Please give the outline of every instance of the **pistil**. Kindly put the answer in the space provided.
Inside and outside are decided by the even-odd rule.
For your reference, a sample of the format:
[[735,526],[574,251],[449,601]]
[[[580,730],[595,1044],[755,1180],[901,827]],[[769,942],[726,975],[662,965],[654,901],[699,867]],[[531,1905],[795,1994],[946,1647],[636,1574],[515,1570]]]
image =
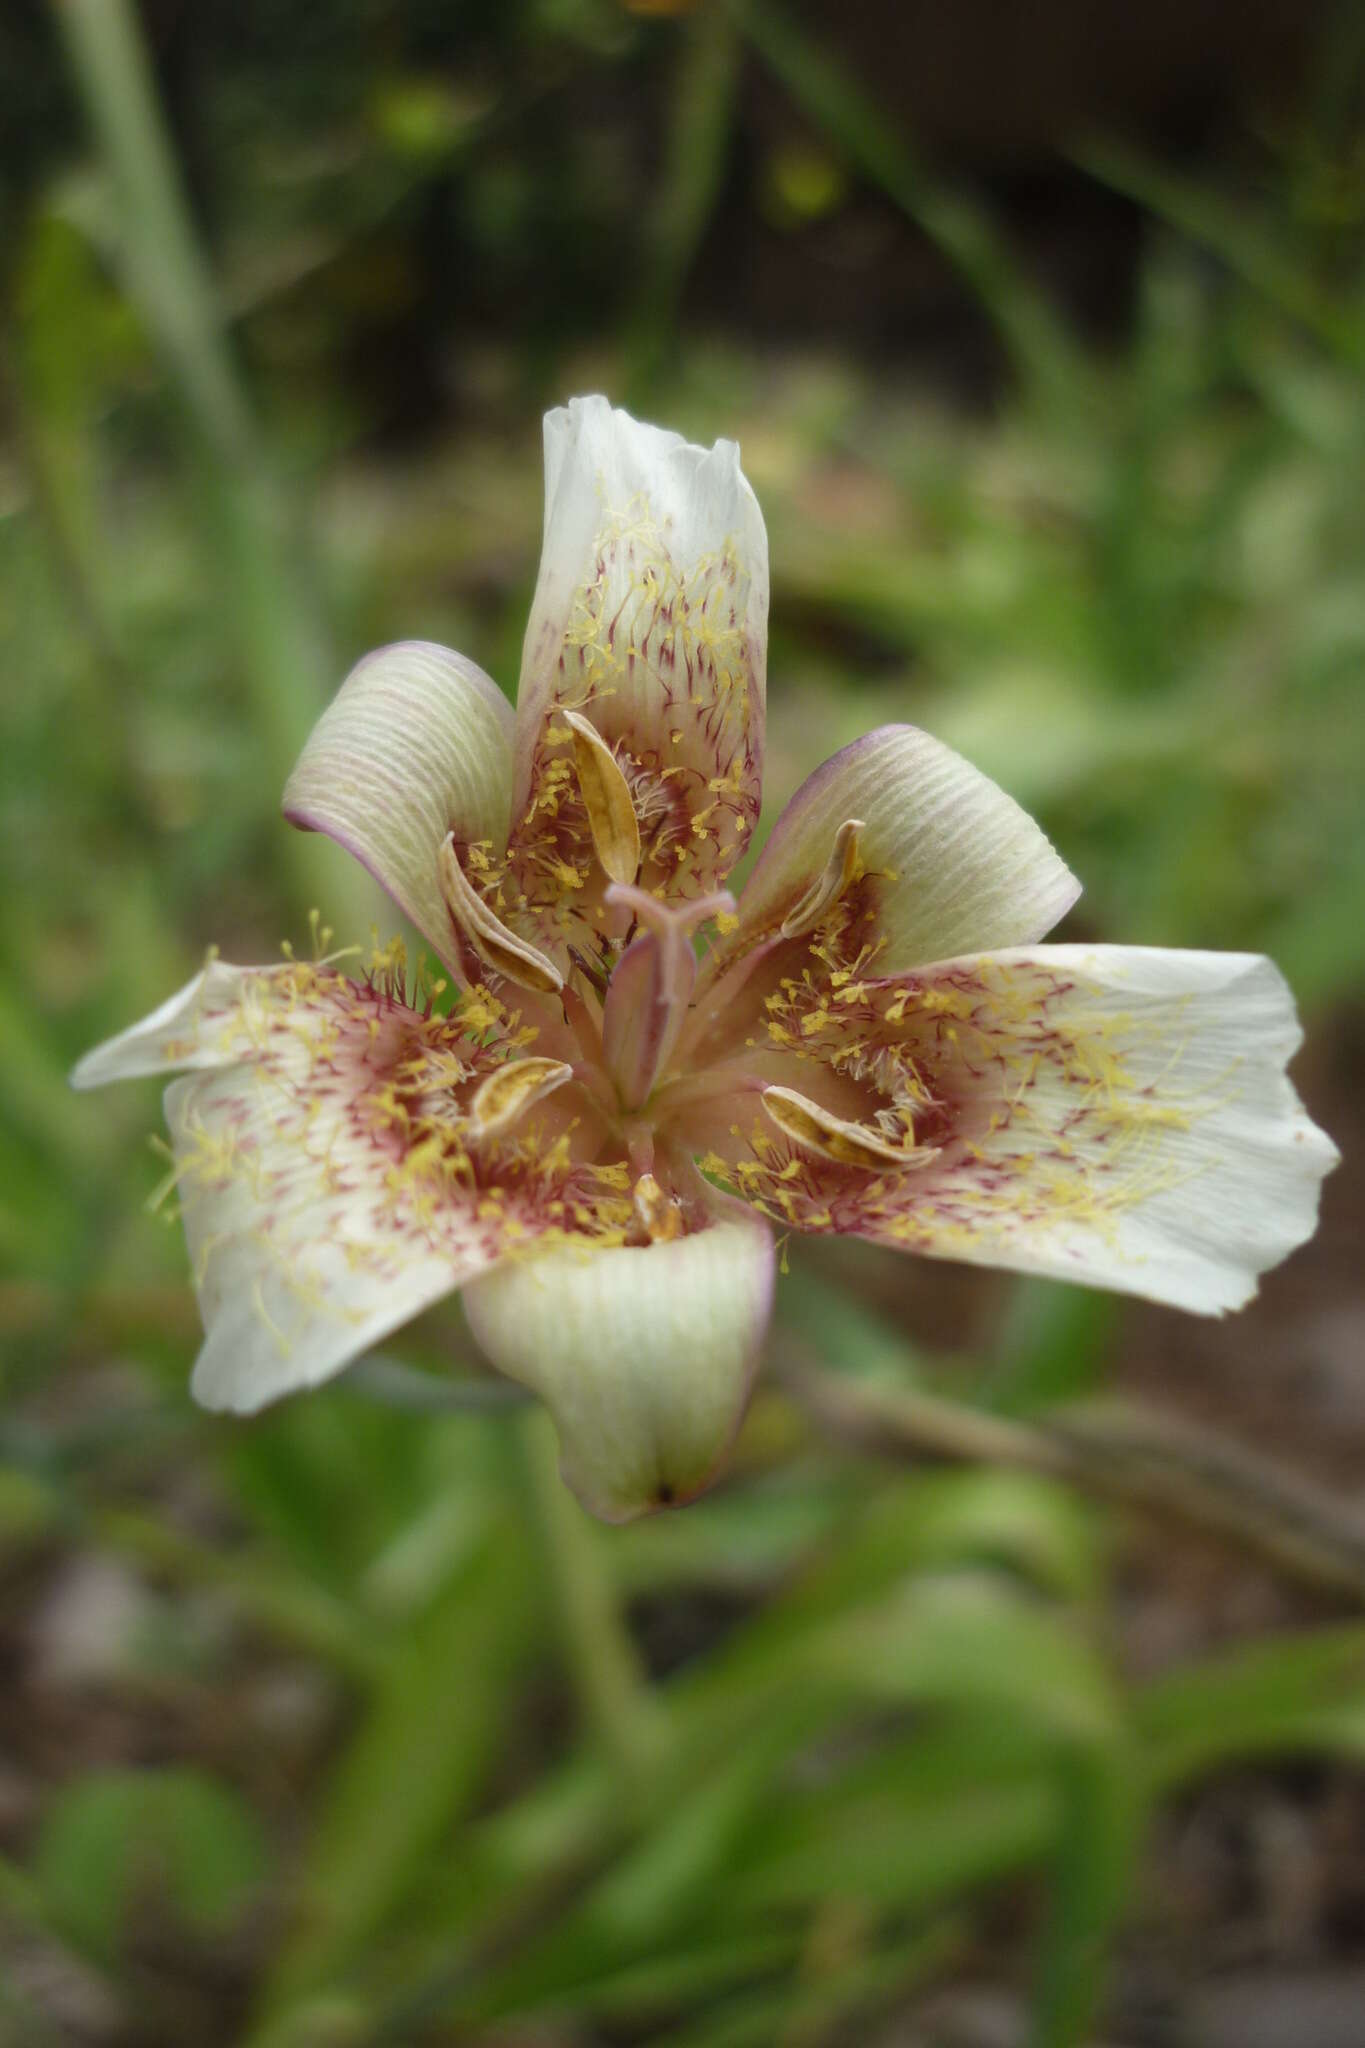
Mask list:
[[608,986],[603,1015],[603,1045],[606,1062],[625,1109],[640,1108],[665,1072],[686,1019],[698,969],[690,934],[706,920],[734,911],[734,899],[724,891],[673,907],[637,887],[612,883],[606,892],[607,903],[631,911],[642,931],[621,956]]

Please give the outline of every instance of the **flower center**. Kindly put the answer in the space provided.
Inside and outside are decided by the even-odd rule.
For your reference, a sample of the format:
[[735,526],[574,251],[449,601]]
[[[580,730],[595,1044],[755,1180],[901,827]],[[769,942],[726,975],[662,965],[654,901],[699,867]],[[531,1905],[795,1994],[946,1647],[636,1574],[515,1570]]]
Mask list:
[[576,1059],[515,1059],[481,1088],[473,1106],[473,1126],[485,1136],[509,1131],[529,1108],[571,1081],[589,1101],[594,1128],[631,1198],[630,1243],[661,1242],[685,1233],[701,1186],[693,1158],[706,1150],[706,1129],[750,1097],[757,1116],[755,1146],[783,1142],[812,1169],[833,1167],[873,1175],[930,1163],[939,1153],[918,1143],[908,1106],[879,1100],[880,1091],[852,1088],[844,1074],[835,1088],[838,1109],[793,1089],[716,1044],[718,1063],[708,1060],[708,1042],[755,969],[781,950],[806,942],[823,959],[819,939],[862,871],[860,818],[849,818],[835,832],[824,863],[779,923],[714,979],[702,1012],[693,1008],[699,972],[693,934],[708,920],[734,918],[736,901],[724,890],[676,903],[641,885],[641,830],[630,785],[615,754],[586,716],[563,710],[573,745],[573,773],[604,885],[600,898],[602,951],[589,960],[571,944],[567,970],[526,936],[508,928],[464,871],[453,836],[441,848],[437,869],[451,917],[465,950],[497,975],[560,1005]]
[[691,934],[707,919],[733,911],[733,898],[725,891],[674,907],[629,884],[612,884],[607,900],[630,921],[602,1001],[579,975],[558,991],[566,1023],[581,1057],[565,1069],[589,1099],[606,1132],[608,1145],[624,1157],[635,1217],[632,1242],[661,1242],[684,1233],[699,1187],[692,1162],[694,1149],[679,1128],[679,1112],[733,1087],[733,1080],[679,1074],[672,1064],[688,1015],[698,970]]
[[600,901],[620,936],[605,944],[605,958],[589,962],[570,949],[573,965],[567,973],[533,941],[509,928],[465,872],[453,834],[444,841],[437,863],[442,890],[462,947],[474,964],[562,1006],[565,1023],[581,1057],[564,1061],[517,1059],[501,1070],[473,1111],[477,1123],[502,1132],[510,1129],[531,1106],[571,1079],[586,1095],[609,1148],[619,1148],[630,1177],[635,1242],[660,1242],[683,1233],[698,1186],[687,1147],[655,1140],[658,1118],[650,1102],[667,1074],[687,1021],[698,974],[692,934],[709,919],[736,911],[733,897],[725,890],[673,905],[639,885],[642,835],[631,790],[620,763],[590,721],[576,711],[563,712],[573,740],[574,770],[597,862],[607,882]]
[[624,1109],[634,1111],[645,1105],[663,1076],[685,1024],[696,981],[697,965],[691,934],[708,919],[734,912],[734,898],[725,890],[674,907],[631,885],[612,884],[606,892],[608,902],[631,913],[630,934],[608,983],[603,1013],[602,1035],[604,1062]]

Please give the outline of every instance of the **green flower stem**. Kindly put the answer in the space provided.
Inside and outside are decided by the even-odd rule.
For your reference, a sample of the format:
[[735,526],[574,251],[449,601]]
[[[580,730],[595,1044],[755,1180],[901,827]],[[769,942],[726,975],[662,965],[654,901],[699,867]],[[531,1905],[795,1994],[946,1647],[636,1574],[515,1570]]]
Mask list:
[[226,466],[245,466],[253,460],[257,435],[220,329],[215,291],[196,242],[135,13],[127,0],[53,0],[53,15],[65,43],[74,80],[104,156],[118,202],[118,229],[123,262],[138,305],[195,419]]
[[[33,401],[22,366],[23,347],[11,346],[0,334],[0,418],[12,447],[37,520],[47,542],[49,555],[68,601],[69,613],[100,667],[126,684],[134,672],[121,643],[118,621],[99,567],[98,553],[71,479],[71,460],[64,461],[58,434]],[[4,307],[5,322],[12,332],[18,332],[20,319],[15,305]]]
[[662,1710],[650,1691],[606,1567],[599,1532],[559,1478],[554,1430],[548,1416],[538,1407],[519,1420],[525,1467],[544,1546],[546,1568],[553,1586],[565,1653],[584,1721],[631,1788],[640,1789],[659,1757],[664,1730]]
[[719,198],[731,142],[739,77],[739,41],[733,24],[722,9],[701,9],[679,25],[680,46],[673,76],[664,166],[648,239],[649,256],[627,338],[630,404],[647,402],[676,333],[676,314],[682,292]]
[[[266,463],[254,418],[225,336],[216,290],[200,250],[157,99],[154,81],[131,0],[50,0],[75,85],[104,161],[116,199],[117,252],[126,288],[164,364],[194,445],[205,524],[263,751],[262,785],[280,788],[337,677],[327,638],[298,562],[292,523]],[[374,895],[367,884],[313,835],[290,836],[289,857],[294,896],[301,910],[324,900],[337,929],[364,930],[373,918]]]

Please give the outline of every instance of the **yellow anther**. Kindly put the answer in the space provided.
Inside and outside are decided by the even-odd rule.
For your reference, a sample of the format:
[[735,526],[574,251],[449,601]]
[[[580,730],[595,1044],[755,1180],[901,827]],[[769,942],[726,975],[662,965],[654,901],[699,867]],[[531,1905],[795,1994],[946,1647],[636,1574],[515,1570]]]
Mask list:
[[679,1203],[666,1195],[653,1174],[645,1173],[636,1178],[632,1191],[633,1203],[637,1221],[652,1243],[672,1241],[684,1234],[683,1216]]
[[613,753],[589,720],[577,712],[567,711],[563,714],[572,731],[575,766],[598,860],[611,882],[633,884],[639,868],[641,851],[638,819],[627,781]]
[[573,1067],[561,1061],[534,1056],[510,1061],[487,1076],[475,1093],[470,1108],[471,1133],[476,1138],[484,1138],[504,1132],[534,1103],[544,1098],[572,1077]]
[[837,1163],[884,1174],[888,1168],[911,1168],[925,1166],[939,1155],[936,1147],[917,1147],[911,1142],[899,1144],[866,1126],[841,1118],[793,1090],[779,1085],[764,1089],[761,1100],[766,1114],[785,1136],[819,1156]]
[[542,993],[556,993],[564,986],[564,978],[551,959],[507,928],[468,881],[456,853],[453,835],[449,835],[438,851],[438,873],[443,895],[454,921],[481,959],[501,974],[521,986]]
[[865,829],[863,820],[849,819],[839,826],[824,870],[810,885],[783,921],[780,928],[781,936],[791,938],[803,935],[815,927],[828,910],[837,903],[861,869],[859,834]]

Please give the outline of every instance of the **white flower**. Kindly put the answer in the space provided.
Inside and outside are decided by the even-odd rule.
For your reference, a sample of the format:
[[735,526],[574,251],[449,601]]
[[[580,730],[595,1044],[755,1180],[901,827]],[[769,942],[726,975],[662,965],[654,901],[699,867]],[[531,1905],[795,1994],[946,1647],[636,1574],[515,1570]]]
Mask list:
[[613,1520],[692,1497],[712,1478],[741,1419],[770,1311],[777,1228],[853,1234],[916,1252],[1072,1278],[1214,1314],[1244,1304],[1262,1273],[1310,1236],[1334,1147],[1306,1117],[1284,1069],[1300,1038],[1291,997],[1276,969],[1256,956],[1039,943],[1079,891],[1044,835],[1007,795],[948,749],[912,727],[888,727],[845,749],[809,779],[785,811],[737,905],[723,888],[760,808],[768,583],[765,527],[731,442],[703,451],[591,398],[547,416],[545,541],[514,716],[492,681],[458,654],[414,642],[362,660],[316,727],[284,795],[287,817],[337,838],[377,877],[435,950],[461,992],[448,1011],[381,968],[356,981],[328,962],[243,970],[213,963],[164,1008],[80,1062],[76,1085],[181,1068],[165,1099],[206,1338],[193,1389],[207,1405],[244,1411],[329,1377],[431,1302],[460,1287],[471,1326],[495,1366],[540,1394],[557,1418],[566,1479],[593,1510]]

